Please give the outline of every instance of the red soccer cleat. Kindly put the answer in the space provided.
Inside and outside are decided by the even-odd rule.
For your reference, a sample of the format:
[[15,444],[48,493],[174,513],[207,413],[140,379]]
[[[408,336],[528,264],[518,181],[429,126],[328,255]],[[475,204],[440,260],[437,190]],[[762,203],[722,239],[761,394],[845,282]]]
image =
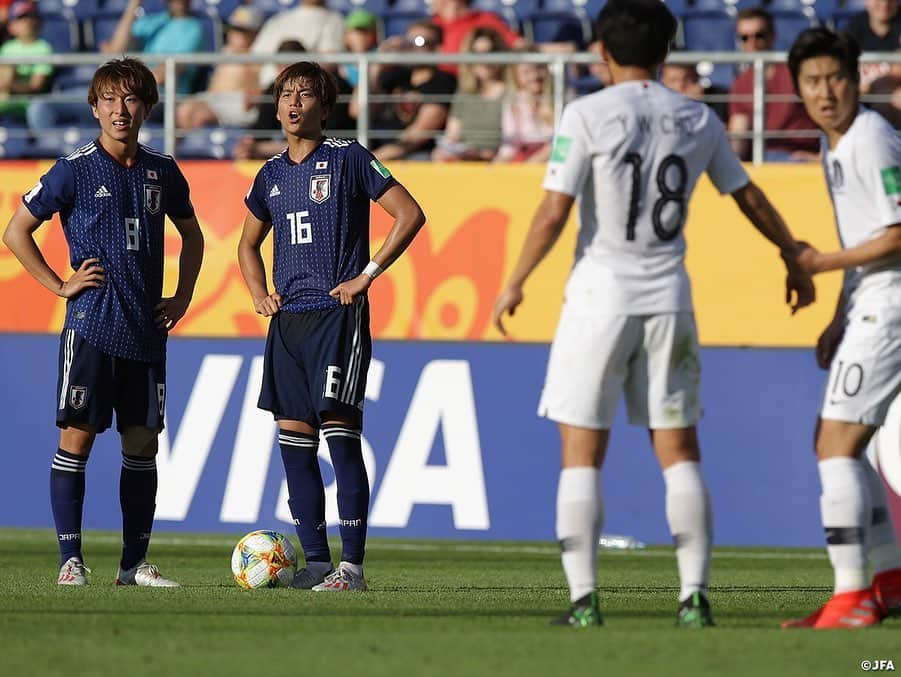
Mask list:
[[881,611],[871,588],[863,590],[837,594],[833,595],[823,606],[805,618],[789,620],[782,623],[781,628],[847,629],[859,628],[880,624],[882,617]]
[[897,568],[882,572],[874,576],[872,588],[877,603],[883,615],[887,617],[901,616],[901,568]]

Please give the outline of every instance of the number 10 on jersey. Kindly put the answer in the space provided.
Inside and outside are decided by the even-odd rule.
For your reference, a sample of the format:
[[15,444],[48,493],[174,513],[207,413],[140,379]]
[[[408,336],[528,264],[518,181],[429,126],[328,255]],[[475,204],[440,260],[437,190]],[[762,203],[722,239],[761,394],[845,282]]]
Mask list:
[[290,229],[292,245],[312,243],[312,226],[310,221],[304,219],[309,219],[309,212],[305,210],[286,214]]

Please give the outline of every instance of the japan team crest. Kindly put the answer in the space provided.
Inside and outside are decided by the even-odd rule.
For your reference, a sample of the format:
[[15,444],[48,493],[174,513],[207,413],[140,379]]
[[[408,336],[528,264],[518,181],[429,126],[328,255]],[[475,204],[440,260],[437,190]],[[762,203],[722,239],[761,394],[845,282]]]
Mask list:
[[318,204],[322,203],[330,197],[330,175],[315,175],[311,177],[310,191],[309,193],[310,199]]
[[149,213],[154,214],[158,213],[160,211],[161,203],[161,187],[157,185],[149,185],[145,184],[144,186],[145,208]]
[[84,386],[70,386],[69,401],[71,407],[76,410],[80,410],[85,406],[87,397],[87,388]]

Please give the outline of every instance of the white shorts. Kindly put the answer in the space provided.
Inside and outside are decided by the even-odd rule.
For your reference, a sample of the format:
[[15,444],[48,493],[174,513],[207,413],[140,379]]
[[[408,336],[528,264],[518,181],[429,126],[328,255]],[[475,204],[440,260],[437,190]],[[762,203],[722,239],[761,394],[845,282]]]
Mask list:
[[584,314],[564,307],[551,349],[547,374],[538,413],[559,423],[592,429],[610,429],[621,393],[625,391],[629,422],[653,429],[670,429],[690,427],[696,424],[701,414],[699,391],[700,379],[699,346],[693,312],[680,312],[641,316]]
[[205,93],[200,95],[214,113],[222,126],[241,127],[248,126],[255,122],[259,112],[253,107],[249,110],[245,107],[245,96],[243,91],[228,91],[226,92],[219,92]]
[[844,336],[833,359],[821,409],[821,418],[826,419],[879,426],[884,423],[889,408],[901,389],[901,314],[888,310],[856,312],[849,317]]

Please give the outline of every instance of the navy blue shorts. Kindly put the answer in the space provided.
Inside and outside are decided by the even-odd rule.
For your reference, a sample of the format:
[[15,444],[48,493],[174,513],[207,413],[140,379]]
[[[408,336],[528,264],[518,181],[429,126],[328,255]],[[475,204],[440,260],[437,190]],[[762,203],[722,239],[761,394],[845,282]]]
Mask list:
[[318,427],[328,414],[335,414],[361,428],[366,382],[371,355],[371,343],[368,302],[365,297],[359,297],[352,305],[296,314],[280,312],[271,319],[265,350],[262,386],[258,406],[273,413],[276,419],[296,420]]
[[59,358],[59,375],[57,391],[57,426],[62,427],[76,423],[91,425],[101,432],[111,427],[113,410],[115,409],[118,432],[130,426],[142,426],[162,431],[166,391],[165,362],[148,363],[110,356],[89,343],[72,329],[64,329],[61,335]]

